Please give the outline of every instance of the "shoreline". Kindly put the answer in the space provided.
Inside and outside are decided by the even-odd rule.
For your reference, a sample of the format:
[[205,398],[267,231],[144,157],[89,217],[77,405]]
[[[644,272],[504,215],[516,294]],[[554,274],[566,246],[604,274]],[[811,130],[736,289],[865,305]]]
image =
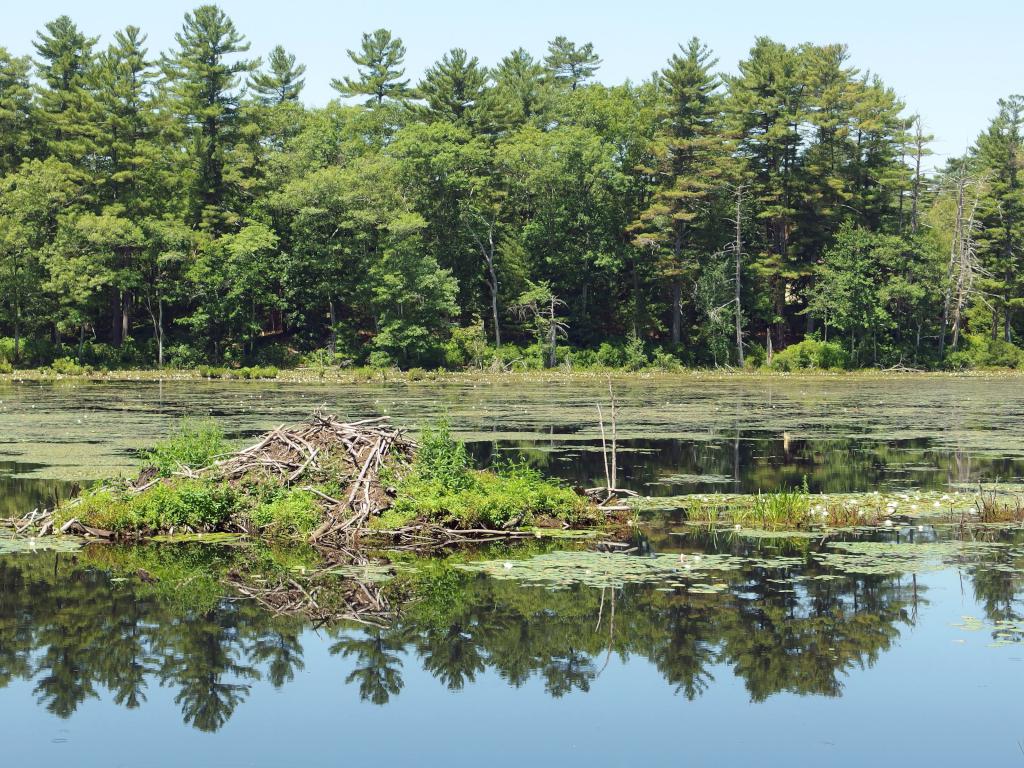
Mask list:
[[0,374],[0,384],[72,382],[92,383],[115,382],[222,382],[264,384],[272,382],[306,384],[328,383],[333,384],[451,383],[494,384],[525,382],[596,381],[692,380],[696,381],[749,380],[952,379],[1024,379],[1024,371],[1012,369],[982,369],[958,371],[918,371],[867,369],[845,371],[810,369],[793,372],[783,372],[764,369],[750,370],[728,369],[687,369],[678,371],[602,369],[552,369],[494,372],[485,370],[439,371],[358,368],[321,370],[308,368],[280,369],[274,377],[206,376],[196,370],[150,369],[132,369],[69,374],[57,373],[47,369],[28,369]]

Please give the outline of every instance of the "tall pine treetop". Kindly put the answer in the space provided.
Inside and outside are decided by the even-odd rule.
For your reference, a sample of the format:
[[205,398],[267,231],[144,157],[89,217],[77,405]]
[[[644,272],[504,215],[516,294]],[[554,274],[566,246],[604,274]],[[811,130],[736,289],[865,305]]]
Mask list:
[[267,70],[257,73],[249,81],[249,86],[265,104],[275,105],[298,100],[305,83],[303,76],[306,70],[306,65],[296,63],[296,56],[288,52],[279,44],[269,53]]
[[558,36],[548,44],[548,53],[544,60],[547,68],[557,82],[563,83],[569,86],[571,90],[575,90],[595,75],[602,61],[594,51],[593,44],[589,42],[581,46],[577,45],[564,36]]
[[402,79],[405,71],[403,66],[406,50],[401,38],[393,37],[389,30],[383,28],[362,35],[361,51],[347,50],[348,56],[357,67],[359,74],[358,80],[347,77],[332,80],[330,85],[345,97],[364,95],[368,97],[366,103],[380,105],[386,100],[405,101],[412,95],[408,79]]

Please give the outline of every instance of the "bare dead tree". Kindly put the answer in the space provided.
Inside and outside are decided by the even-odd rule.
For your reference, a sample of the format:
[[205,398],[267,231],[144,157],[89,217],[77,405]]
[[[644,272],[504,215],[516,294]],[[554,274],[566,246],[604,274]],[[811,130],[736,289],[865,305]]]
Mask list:
[[[496,261],[497,253],[496,230],[498,214],[498,207],[492,210],[493,215],[488,217],[464,205],[463,210],[463,218],[469,220],[467,228],[483,260],[486,270],[486,281],[490,296],[491,311],[494,327],[495,345],[501,347],[501,335],[499,315],[499,282]],[[478,231],[474,221],[481,226],[482,231]]]
[[[957,348],[963,321],[963,313],[970,297],[975,294],[975,279],[981,273],[974,236],[977,226],[976,213],[981,194],[982,180],[970,176],[962,166],[954,180],[956,188],[956,205],[944,291],[943,311],[939,342],[939,358],[945,354],[947,329],[952,325],[952,348]],[[973,188],[973,199],[968,203],[967,195]]]
[[537,330],[538,340],[545,340],[548,347],[548,357],[545,367],[552,368],[557,365],[557,343],[559,339],[566,339],[568,326],[557,313],[560,306],[565,306],[565,302],[558,298],[546,283],[540,283],[521,295],[512,309],[521,320],[532,319]]
[[741,308],[743,243],[742,236],[744,195],[746,190],[746,185],[741,183],[734,186],[734,217],[726,220],[734,223],[734,239],[724,250],[732,256],[735,268],[733,301],[734,307],[735,341],[737,352],[737,362],[741,368],[744,364],[743,329],[742,306]]

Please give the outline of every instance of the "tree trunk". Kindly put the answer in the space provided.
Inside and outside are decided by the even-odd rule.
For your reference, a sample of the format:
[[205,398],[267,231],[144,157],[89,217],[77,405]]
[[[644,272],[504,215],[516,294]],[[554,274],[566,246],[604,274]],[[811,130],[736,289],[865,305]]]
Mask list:
[[110,306],[111,312],[111,339],[112,345],[118,348],[121,347],[123,339],[122,332],[122,319],[123,297],[120,291],[115,289],[111,298]]
[[741,293],[742,238],[742,215],[743,185],[738,185],[736,195],[734,255],[735,267],[734,300],[735,339],[738,365],[743,368],[744,362]]
[[672,299],[671,338],[673,346],[678,346],[681,341],[681,302],[682,286],[677,282],[672,285]]
[[329,346],[332,356],[337,354],[336,316],[335,304],[332,297],[329,301],[330,337]]
[[491,301],[492,319],[494,326],[495,343],[496,347],[500,348],[502,343],[501,338],[498,303],[498,295],[499,287],[498,280],[494,264],[493,253],[488,260],[489,283],[488,283],[491,295]]

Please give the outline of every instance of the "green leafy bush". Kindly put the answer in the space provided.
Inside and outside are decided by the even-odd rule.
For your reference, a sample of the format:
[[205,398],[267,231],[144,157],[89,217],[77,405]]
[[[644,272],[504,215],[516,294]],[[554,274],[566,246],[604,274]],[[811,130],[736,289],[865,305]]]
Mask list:
[[478,368],[483,366],[488,347],[485,332],[482,323],[477,323],[466,327],[456,327],[451,330],[451,337],[443,344],[443,354],[445,366],[450,369],[459,369],[469,367]]
[[250,515],[251,522],[259,528],[273,534],[296,534],[305,536],[312,532],[321,522],[320,508],[313,494],[307,491],[294,489],[283,491],[267,502],[257,505]]
[[772,370],[786,372],[805,369],[816,369],[829,370],[846,368],[848,357],[844,349],[838,344],[834,342],[824,342],[814,339],[806,339],[798,343],[791,345],[774,355],[771,365]]
[[60,375],[75,376],[85,375],[92,372],[92,369],[88,366],[80,364],[77,360],[69,357],[63,357],[54,360],[50,366],[50,370],[55,373]]
[[109,489],[85,494],[80,503],[59,508],[55,518],[57,526],[74,517],[85,525],[120,533],[127,533],[188,528],[199,530],[212,530],[220,527],[230,519],[236,503],[235,493],[230,486],[198,480],[181,480],[168,483],[159,483],[143,493],[130,495]]
[[183,419],[168,439],[160,442],[151,450],[145,453],[143,458],[147,464],[156,468],[161,476],[169,476],[180,470],[182,466],[193,468],[208,466],[219,456],[227,452],[228,446],[220,426],[213,420],[203,420]]
[[962,338],[963,347],[949,353],[946,358],[946,367],[955,370],[986,368],[1006,368],[1017,369],[1024,368],[1024,351],[1015,345],[1002,339],[993,339],[989,336],[977,334],[965,334]]
[[183,480],[175,483],[156,485],[148,491],[133,497],[128,504],[131,519],[136,529],[168,530],[172,528],[178,529],[184,527],[207,530],[219,527],[230,519],[235,503],[235,493],[228,484],[191,480]]
[[465,528],[511,528],[533,524],[542,516],[572,523],[584,518],[589,508],[588,501],[573,491],[545,478],[524,464],[509,465],[490,472],[474,470],[464,445],[453,439],[447,424],[442,423],[438,427],[424,431],[411,471],[399,481],[395,506],[376,523],[380,528],[397,527],[413,519],[425,519],[442,524]]

